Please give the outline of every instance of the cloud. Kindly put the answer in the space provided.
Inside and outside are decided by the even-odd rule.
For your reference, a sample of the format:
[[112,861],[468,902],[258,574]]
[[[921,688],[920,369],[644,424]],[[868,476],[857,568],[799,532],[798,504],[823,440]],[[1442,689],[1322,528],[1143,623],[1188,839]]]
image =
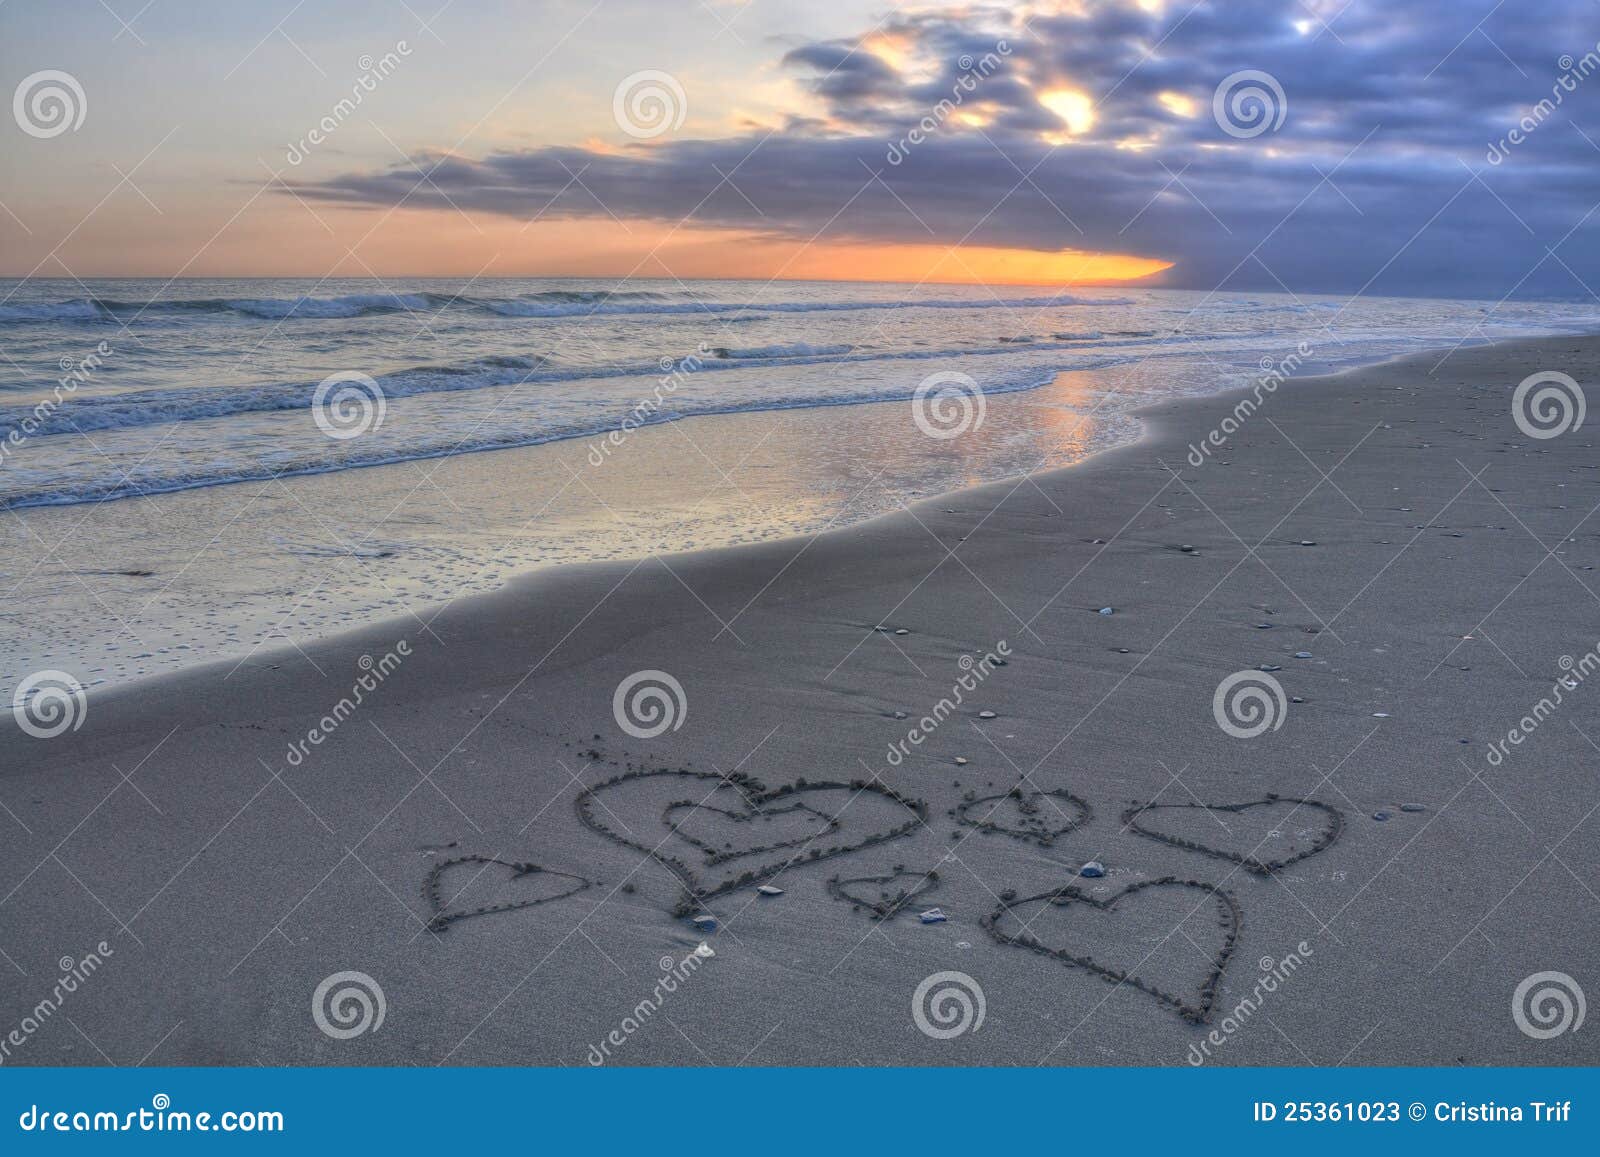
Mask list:
[[848,42],[818,42],[789,51],[782,60],[786,66],[814,69],[815,75],[806,86],[835,109],[847,110],[847,120],[859,120],[853,113],[873,106],[863,103],[883,99],[898,99],[903,89],[902,77],[888,63],[869,51],[858,51]]
[[[350,204],[455,207],[525,219],[617,217],[724,227],[784,238],[956,244],[1137,254],[1176,262],[1164,281],[1188,287],[1458,295],[1589,296],[1582,271],[1597,267],[1595,171],[1600,164],[1600,27],[1587,0],[1560,0],[1541,6],[1539,21],[1504,9],[1483,15],[1451,0],[1233,0],[1199,5],[1086,2],[1063,12],[981,7],[902,14],[856,38],[805,42],[780,59],[825,113],[792,117],[779,131],[745,128],[720,140],[665,139],[603,152],[569,146],[502,151],[479,157],[417,155],[408,163],[297,187],[299,195]],[[1212,112],[1219,83],[1244,69],[1269,74],[1286,101],[1281,126],[1253,135],[1242,120],[1231,134]],[[1268,122],[1279,103],[1267,85]]]

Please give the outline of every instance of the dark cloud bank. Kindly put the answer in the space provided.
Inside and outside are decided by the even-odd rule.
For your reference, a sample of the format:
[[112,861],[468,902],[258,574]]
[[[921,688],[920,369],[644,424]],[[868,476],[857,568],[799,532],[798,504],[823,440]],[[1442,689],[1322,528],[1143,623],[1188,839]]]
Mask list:
[[[1160,283],[1184,287],[1591,300],[1600,287],[1600,48],[1600,9],[1590,0],[1492,7],[1491,0],[1365,0],[1201,3],[1172,2],[1158,15],[1123,4],[1089,4],[1087,15],[1032,15],[1012,9],[977,8],[898,15],[882,27],[894,49],[853,38],[788,47],[783,60],[827,112],[713,141],[664,137],[610,155],[569,147],[498,152],[479,158],[415,156],[411,163],[300,187],[300,195],[355,204],[460,207],[523,219],[638,218],[750,229],[785,238],[855,239],[1132,253],[1176,262]],[[1212,97],[1222,79],[1242,70],[1267,72],[1281,86],[1287,105],[1280,127],[1247,138],[1228,134],[1213,115]],[[1066,87],[1093,102],[1093,127],[1073,134],[1040,96]],[[681,74],[692,104],[692,69]]]

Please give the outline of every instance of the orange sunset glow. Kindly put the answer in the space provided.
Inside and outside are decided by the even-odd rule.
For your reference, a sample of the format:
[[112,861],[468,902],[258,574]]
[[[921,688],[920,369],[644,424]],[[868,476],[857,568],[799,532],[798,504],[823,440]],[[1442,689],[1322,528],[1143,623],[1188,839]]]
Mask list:
[[[385,213],[283,198],[258,202],[194,261],[188,275],[223,276],[244,265],[266,276],[303,276],[335,269],[338,276],[519,276],[612,277],[621,275],[699,279],[882,281],[936,284],[1105,285],[1146,279],[1172,268],[1173,262],[1147,256],[1066,249],[1054,252],[964,244],[892,243],[836,238],[801,241],[740,230],[707,228],[636,220],[543,220],[529,223],[498,216],[406,208]],[[134,276],[160,270],[164,222],[123,246],[104,272]],[[82,231],[90,244],[99,234],[93,221]]]

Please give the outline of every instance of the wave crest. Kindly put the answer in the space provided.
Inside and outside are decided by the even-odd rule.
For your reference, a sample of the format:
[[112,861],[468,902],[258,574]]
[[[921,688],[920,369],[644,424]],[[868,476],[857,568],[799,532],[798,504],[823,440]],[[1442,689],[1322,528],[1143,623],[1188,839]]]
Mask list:
[[717,302],[683,298],[655,291],[550,290],[510,297],[472,296],[436,293],[376,293],[327,296],[161,299],[135,301],[95,298],[78,298],[55,302],[0,304],[0,324],[36,322],[124,322],[143,315],[232,314],[269,321],[347,319],[376,314],[462,310],[484,312],[509,318],[556,319],[595,316],[704,314],[748,320],[753,310],[760,315],[914,309],[1037,309],[1134,304],[1128,298],[1086,298],[1066,296],[978,300],[942,299],[892,301],[864,300],[843,301]]

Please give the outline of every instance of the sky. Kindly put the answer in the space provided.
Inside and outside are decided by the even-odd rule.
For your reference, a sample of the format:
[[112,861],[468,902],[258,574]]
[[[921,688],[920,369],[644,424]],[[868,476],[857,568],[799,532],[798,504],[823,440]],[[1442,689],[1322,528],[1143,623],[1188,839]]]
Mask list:
[[14,96],[0,129],[0,277],[431,276],[735,277],[1064,284],[1131,283],[1205,289],[1593,300],[1600,268],[1600,5],[1593,0],[1347,0],[1093,0],[964,6],[750,0],[253,0],[5,0],[0,5],[0,91]]

